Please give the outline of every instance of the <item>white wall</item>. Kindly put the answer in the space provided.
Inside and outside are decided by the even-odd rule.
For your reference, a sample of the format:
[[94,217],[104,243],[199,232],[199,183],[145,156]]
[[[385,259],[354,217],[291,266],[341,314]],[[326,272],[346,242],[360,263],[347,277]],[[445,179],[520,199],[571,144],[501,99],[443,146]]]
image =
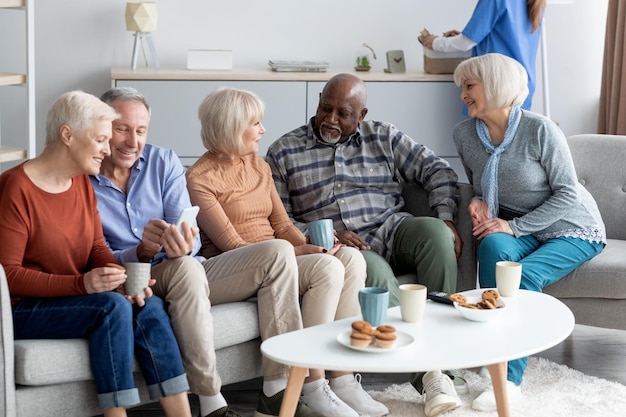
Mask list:
[[[350,68],[364,41],[372,46],[380,57],[373,64],[373,70],[383,71],[385,50],[404,49],[409,72],[422,68],[422,49],[416,38],[424,26],[436,34],[453,28],[462,29],[477,1],[471,0],[317,0],[313,1],[283,0],[256,1],[252,0],[157,0],[159,11],[158,29],[153,35],[162,67],[185,67],[187,48],[233,48],[235,67],[264,67],[269,59],[322,59],[339,68]],[[81,89],[99,95],[110,86],[110,67],[130,65],[133,37],[125,28],[124,18],[125,0],[38,0],[35,9],[36,76],[38,135],[38,153],[43,147],[45,113],[55,98],[70,89]],[[607,0],[576,0],[571,5],[549,5],[546,15],[552,116],[567,135],[596,131],[602,63]],[[2,144],[14,144],[8,136],[20,137],[20,127],[14,127],[13,119],[18,118],[24,108],[19,88],[0,89],[0,109],[3,126]],[[20,51],[0,46],[0,71],[20,61]],[[11,16],[9,21],[0,15],[0,39],[13,38],[18,16]],[[533,109],[543,113],[541,89],[539,84]]]

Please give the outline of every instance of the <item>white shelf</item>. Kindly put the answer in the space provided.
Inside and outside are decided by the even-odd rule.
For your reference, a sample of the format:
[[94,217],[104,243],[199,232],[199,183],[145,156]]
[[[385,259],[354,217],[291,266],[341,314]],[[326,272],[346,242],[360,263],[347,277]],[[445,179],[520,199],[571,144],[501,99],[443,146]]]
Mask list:
[[5,72],[0,72],[0,86],[17,85],[24,84],[26,81],[26,74],[11,73]]
[[0,8],[17,8],[24,7],[25,5],[25,0],[0,0]]
[[[0,10],[5,9],[22,9],[23,14],[26,24],[26,32],[22,35],[26,40],[27,53],[24,68],[25,73],[4,72],[0,72],[0,86],[25,86],[26,102],[27,106],[26,108],[25,121],[26,131],[25,140],[20,140],[6,141],[0,132],[0,163],[6,162],[17,161],[34,157],[36,152],[36,141],[35,137],[36,127],[35,113],[34,60],[34,17],[33,10],[34,0],[0,0]],[[6,41],[10,42],[13,37],[3,36],[0,41],[4,42]],[[20,117],[18,121],[9,120],[10,123],[20,123],[23,119]],[[5,145],[18,145],[16,146],[7,146]]]
[[27,149],[21,149],[10,147],[6,147],[0,146],[0,163],[5,162],[16,161],[26,159],[27,155]]

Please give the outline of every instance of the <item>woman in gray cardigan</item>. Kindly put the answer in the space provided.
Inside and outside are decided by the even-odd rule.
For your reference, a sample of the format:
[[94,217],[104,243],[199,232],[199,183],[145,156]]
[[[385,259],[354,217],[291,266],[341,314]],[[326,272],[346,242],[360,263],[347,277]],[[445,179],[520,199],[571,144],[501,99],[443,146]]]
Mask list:
[[[518,62],[501,54],[488,54],[463,61],[455,70],[453,81],[462,88],[461,99],[467,105],[470,118],[458,124],[454,129],[453,138],[475,196],[468,208],[473,222],[473,233],[478,240],[479,279],[481,287],[495,287],[495,264],[499,261],[513,261],[522,263],[521,288],[534,291],[541,291],[602,251],[606,241],[605,227],[594,199],[578,181],[566,139],[560,129],[547,117],[519,108],[528,93],[526,72]],[[507,387],[510,401],[520,400],[521,396],[520,386],[527,361],[527,357],[508,362]],[[481,410],[496,410],[493,390],[486,390],[472,402],[472,407]]]

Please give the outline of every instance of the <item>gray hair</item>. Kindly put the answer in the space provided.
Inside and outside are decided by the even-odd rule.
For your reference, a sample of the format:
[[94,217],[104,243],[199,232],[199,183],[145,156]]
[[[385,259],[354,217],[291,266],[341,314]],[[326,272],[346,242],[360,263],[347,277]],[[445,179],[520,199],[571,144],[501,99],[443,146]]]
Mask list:
[[108,90],[101,95],[100,99],[104,102],[110,105],[116,101],[136,101],[142,103],[150,115],[150,107],[146,100],[145,96],[133,87],[116,87]]
[[47,112],[46,121],[46,137],[45,146],[52,146],[60,140],[60,130],[63,125],[68,125],[76,134],[80,133],[90,126],[93,122],[100,121],[106,121],[111,122],[121,117],[113,108],[96,97],[92,95],[79,90],[75,90],[62,94],[53,104]]
[[474,57],[461,62],[454,71],[453,79],[457,86],[462,86],[466,80],[478,80],[483,83],[487,105],[488,109],[494,109],[517,105],[521,105],[529,94],[528,83],[528,74],[522,65],[514,59],[498,53],[491,53]]
[[201,134],[203,144],[207,150],[216,153],[239,154],[244,151],[243,134],[252,121],[260,121],[264,114],[265,106],[261,99],[254,93],[250,91],[226,87],[222,87],[208,95],[199,106],[198,113],[201,124]]

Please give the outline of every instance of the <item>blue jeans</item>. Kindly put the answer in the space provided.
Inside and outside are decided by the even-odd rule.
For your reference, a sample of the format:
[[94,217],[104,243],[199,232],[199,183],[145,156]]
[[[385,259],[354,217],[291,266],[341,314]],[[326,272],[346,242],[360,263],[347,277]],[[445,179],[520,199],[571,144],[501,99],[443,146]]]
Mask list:
[[[547,286],[556,282],[582,264],[600,253],[605,245],[601,243],[595,243],[576,238],[560,237],[541,242],[529,235],[517,238],[503,233],[495,233],[484,238],[479,244],[478,250],[479,270],[479,279],[481,288],[496,288],[495,271],[495,264],[499,261],[513,261],[522,263],[522,275],[520,288],[540,292]],[[523,374],[526,368],[528,357],[508,361],[507,379],[517,385],[521,384]]]
[[147,382],[150,398],[154,400],[187,391],[189,387],[183,369],[179,349],[161,299],[155,296],[147,299],[144,308],[133,305],[116,291],[80,296],[24,299],[13,306],[13,315],[15,339],[60,339],[85,338],[89,340],[90,365],[97,387],[99,404],[101,408],[128,407],[140,403],[138,392],[134,385],[132,369],[134,354]]

